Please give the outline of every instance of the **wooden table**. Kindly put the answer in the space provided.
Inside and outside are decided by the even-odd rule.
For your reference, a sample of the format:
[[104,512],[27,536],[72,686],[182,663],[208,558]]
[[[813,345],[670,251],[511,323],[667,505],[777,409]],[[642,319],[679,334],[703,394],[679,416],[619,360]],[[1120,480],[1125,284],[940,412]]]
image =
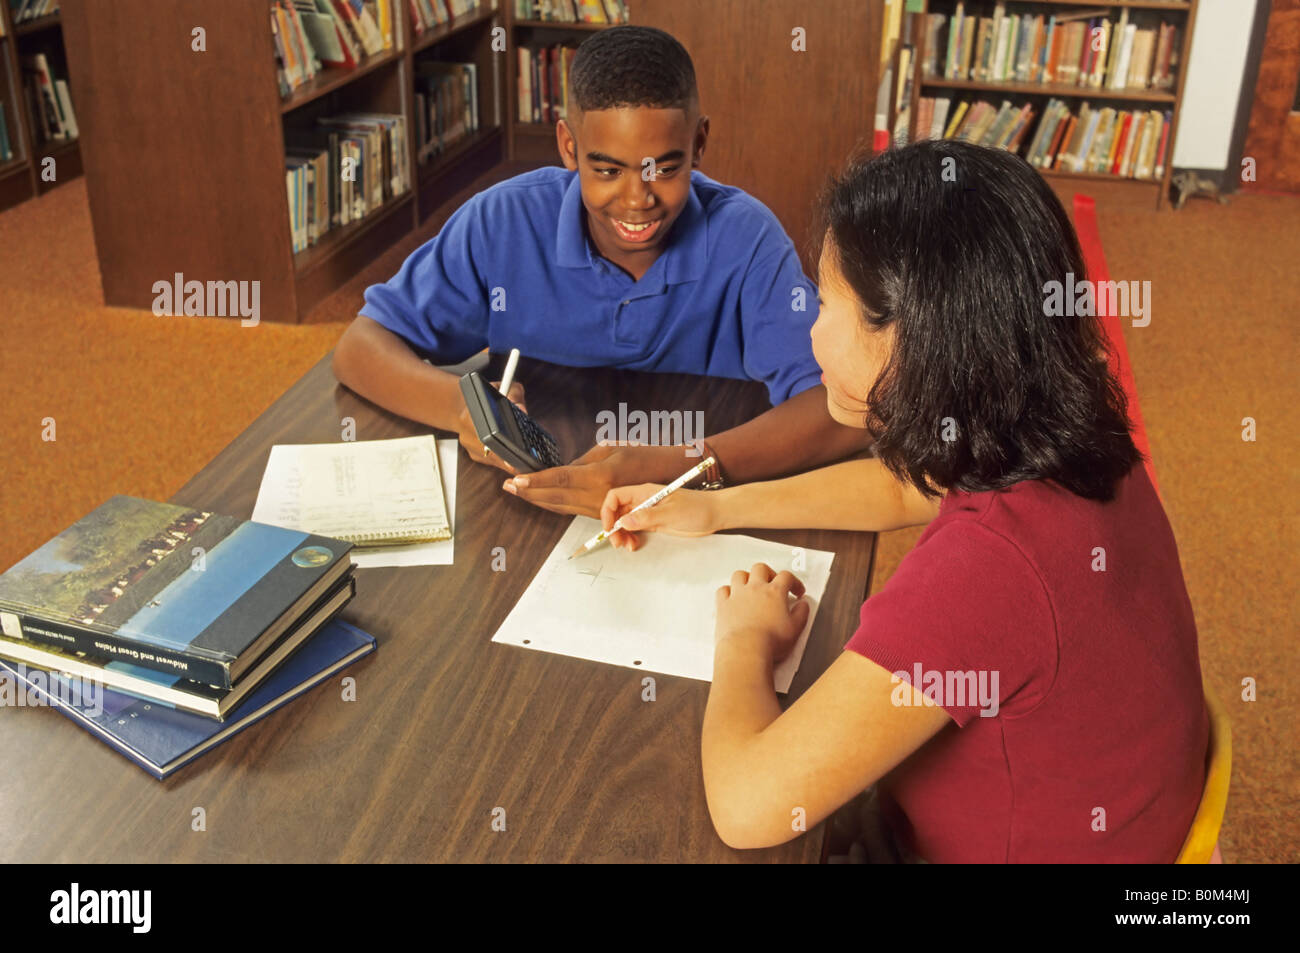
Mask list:
[[[343,672],[356,678],[356,701],[344,701],[338,675],[160,783],[48,708],[1,712],[0,857],[7,861],[77,862],[666,861],[817,862],[822,850],[824,825],[777,849],[742,852],[724,846],[712,828],[704,796],[698,746],[708,684],[656,674],[656,701],[642,701],[642,672],[495,644],[490,639],[570,522],[502,492],[502,471],[472,464],[460,454],[454,566],[358,570],[357,595],[342,616],[377,637],[379,650]],[[766,409],[765,390],[759,384],[695,377],[556,367],[524,360],[517,375],[527,386],[529,411],[555,435],[567,460],[593,444],[599,409],[703,409],[707,433],[725,429]],[[326,357],[172,498],[175,502],[248,518],[272,444],[338,441],[345,417],[355,418],[357,439],[383,439],[428,431],[379,409],[336,384]],[[836,552],[830,583],[788,701],[793,701],[833,660],[855,628],[867,584],[874,536],[832,531],[762,532],[753,535]],[[494,547],[505,547],[506,571],[492,571]],[[206,831],[192,831],[194,808],[204,808]],[[493,830],[493,811],[505,808],[505,831]],[[717,567],[720,586],[737,567]]]

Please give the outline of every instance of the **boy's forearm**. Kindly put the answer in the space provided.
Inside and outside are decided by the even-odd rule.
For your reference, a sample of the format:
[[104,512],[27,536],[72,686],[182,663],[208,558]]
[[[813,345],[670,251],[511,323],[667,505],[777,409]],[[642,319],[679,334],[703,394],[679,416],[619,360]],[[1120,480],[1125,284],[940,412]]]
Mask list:
[[401,338],[364,316],[360,316],[347,329],[335,348],[332,367],[339,382],[386,409],[403,417],[456,433],[458,416],[464,405],[457,378],[424,362]]
[[926,523],[937,514],[938,500],[927,501],[913,488],[902,483],[875,457],[846,461],[779,480],[758,482],[723,489],[715,495],[720,529],[758,528],[777,529],[837,529],[880,532]]
[[707,438],[707,442],[718,458],[728,483],[733,484],[771,478],[844,458],[850,454],[866,449],[870,439],[867,431],[839,424],[828,414],[825,387],[818,384],[740,426]]

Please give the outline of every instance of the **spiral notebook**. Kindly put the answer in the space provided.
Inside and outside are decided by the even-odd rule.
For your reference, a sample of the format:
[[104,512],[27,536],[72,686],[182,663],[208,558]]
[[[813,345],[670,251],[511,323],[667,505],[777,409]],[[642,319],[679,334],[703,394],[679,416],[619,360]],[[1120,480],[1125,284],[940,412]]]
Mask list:
[[272,446],[251,520],[344,540],[359,546],[380,546],[451,539],[452,532],[440,472],[435,437],[429,435],[388,440]]

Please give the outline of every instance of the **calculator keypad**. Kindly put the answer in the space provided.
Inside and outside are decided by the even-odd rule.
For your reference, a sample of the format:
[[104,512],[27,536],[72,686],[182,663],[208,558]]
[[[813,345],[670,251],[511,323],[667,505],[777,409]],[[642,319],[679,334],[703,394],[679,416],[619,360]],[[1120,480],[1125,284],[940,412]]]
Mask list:
[[533,457],[546,468],[557,467],[563,465],[553,438],[544,430],[534,423],[530,418],[511,403],[510,407],[514,414],[517,425],[524,438],[526,448]]

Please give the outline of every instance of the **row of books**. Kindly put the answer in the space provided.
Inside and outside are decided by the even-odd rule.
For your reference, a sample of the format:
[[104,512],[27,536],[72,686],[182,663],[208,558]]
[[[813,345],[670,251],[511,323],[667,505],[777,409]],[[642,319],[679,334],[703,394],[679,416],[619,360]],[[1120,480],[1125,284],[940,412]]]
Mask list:
[[[15,25],[59,12],[59,0],[10,0],[11,17]],[[3,21],[0,21],[0,36],[4,35]]]
[[518,19],[558,22],[571,22],[623,24],[628,22],[629,15],[626,0],[515,0],[515,15]]
[[1107,108],[1095,109],[1085,100],[1075,113],[1064,100],[1049,98],[1039,118],[1031,102],[1017,107],[1005,99],[998,108],[988,101],[959,101],[954,107],[952,97],[923,97],[918,101],[916,139],[956,139],[1016,152],[1037,169],[1104,174],[1127,178],[1158,180],[1163,176],[1167,156],[1172,111]]
[[414,33],[419,36],[426,30],[451,23],[453,19],[462,18],[477,12],[479,4],[474,0],[406,0]]
[[926,22],[926,55],[921,65],[923,75],[961,81],[1060,84],[1097,89],[1172,89],[1178,58],[1178,26],[1148,19],[1143,27],[1131,21],[1129,8],[1123,8],[1117,20],[1098,15],[1107,11],[1089,11],[1056,15],[1008,15],[1004,2],[998,2],[991,17],[968,14],[964,3],[958,2],[953,15],[930,14]]
[[389,200],[411,189],[405,116],[374,113],[351,113],[317,120],[317,125],[310,129],[286,129],[285,183],[288,197],[293,252],[299,252],[317,243],[328,230],[359,220]]
[[76,139],[80,135],[67,81],[54,75],[48,59],[44,53],[37,54],[22,58],[22,64],[25,90],[28,98],[38,143]]
[[447,149],[479,129],[479,99],[477,65],[473,63],[460,63],[429,61],[417,61],[416,71],[417,161],[421,163]]
[[271,25],[277,60],[277,75],[282,96],[286,97],[311,80],[325,67],[355,68],[367,57],[392,48],[393,28],[392,18],[393,0],[275,0],[270,9]]
[[13,148],[9,135],[4,103],[0,101],[0,162],[6,162],[12,160],[15,154]]
[[567,116],[569,97],[569,75],[576,52],[576,47],[556,45],[542,48],[519,47],[517,51],[518,61],[517,88],[519,121],[525,123],[552,123]]
[[351,543],[169,504],[115,496],[0,576],[0,655],[7,680],[17,679],[159,778],[374,647],[374,639],[332,619],[355,594]]

